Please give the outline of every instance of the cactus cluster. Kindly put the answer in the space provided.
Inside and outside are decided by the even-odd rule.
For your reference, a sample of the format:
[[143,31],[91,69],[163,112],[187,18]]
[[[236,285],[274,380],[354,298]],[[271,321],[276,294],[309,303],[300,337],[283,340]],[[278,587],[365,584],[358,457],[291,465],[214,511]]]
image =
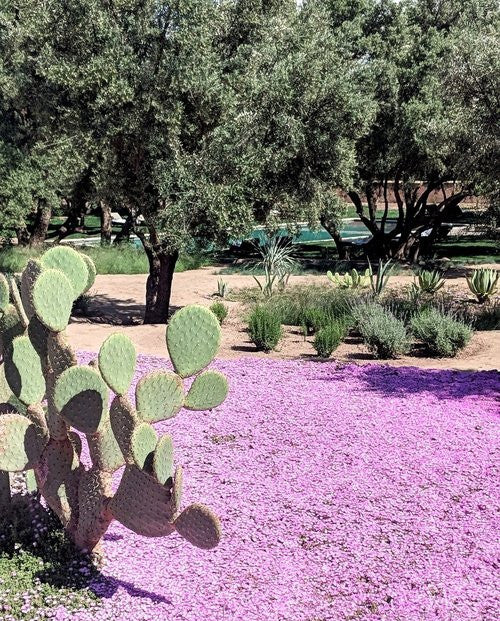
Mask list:
[[[228,390],[227,379],[217,371],[205,369],[218,351],[221,325],[209,309],[194,305],[183,308],[171,318],[166,331],[166,344],[175,372],[164,370],[148,373],[136,385],[134,403],[127,397],[136,368],[136,351],[130,339],[124,334],[114,333],[101,346],[98,357],[88,365],[80,365],[64,334],[75,299],[92,287],[96,272],[91,259],[71,248],[58,246],[49,250],[38,260],[29,260],[19,283],[0,274],[0,344],[3,363],[0,367],[0,511],[6,511],[11,500],[8,473],[24,471],[34,476],[39,492],[61,521],[70,537],[82,549],[95,551],[113,518],[140,535],[155,537],[177,533],[196,546],[208,549],[216,546],[220,538],[220,523],[209,509],[194,503],[181,512],[182,468],[174,466],[173,443],[169,434],[158,438],[153,423],[174,417],[180,409],[203,410],[216,407],[225,399]],[[125,466],[116,494],[112,492],[112,474]],[[91,464],[86,466],[81,460],[82,441],[87,441]],[[193,376],[194,380],[186,392],[182,380]]]
[[345,289],[354,289],[368,287],[370,280],[370,270],[366,268],[364,274],[360,273],[354,268],[342,275],[338,272],[334,273],[330,271],[327,272],[327,276],[329,280],[340,288]]

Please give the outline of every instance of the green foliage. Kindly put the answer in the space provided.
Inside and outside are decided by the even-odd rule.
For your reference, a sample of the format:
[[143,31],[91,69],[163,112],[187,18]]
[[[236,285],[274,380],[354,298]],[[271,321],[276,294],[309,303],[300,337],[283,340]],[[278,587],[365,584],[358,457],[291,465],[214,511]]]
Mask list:
[[248,320],[248,327],[251,341],[255,344],[258,350],[262,350],[268,352],[276,348],[282,336],[281,320],[279,315],[276,311],[264,306],[256,306],[250,313]]
[[497,284],[500,277],[500,272],[493,269],[482,268],[474,270],[473,275],[467,278],[467,283],[471,292],[475,295],[479,303],[481,304],[488,301],[497,291]]
[[333,274],[330,270],[327,273],[327,277],[335,284],[341,288],[350,289],[364,288],[370,283],[370,269],[365,270],[364,274],[359,273],[354,267],[350,272],[346,272],[343,276],[338,273]]
[[404,322],[396,317],[389,311],[385,309],[379,304],[370,302],[355,306],[353,312],[357,327],[362,336],[365,343],[370,351],[374,353],[376,357],[384,359],[395,358],[408,352],[411,344]]
[[262,246],[258,245],[258,250],[261,256],[261,260],[255,265],[255,269],[262,269],[264,272],[264,279],[262,283],[255,275],[254,279],[257,283],[264,297],[268,298],[272,296],[275,290],[275,285],[279,292],[284,291],[291,273],[296,266],[296,262],[293,258],[293,248],[291,242],[285,238],[274,236],[265,240]]
[[[220,538],[220,526],[216,517],[204,506],[191,505],[187,514],[181,511],[182,468],[167,476],[173,456],[171,440],[159,440],[151,423],[175,416],[186,402],[189,409],[208,409],[222,402],[227,394],[227,380],[219,373],[209,371],[199,374],[214,358],[220,342],[220,325],[214,314],[204,307],[194,305],[185,307],[172,316],[167,329],[166,342],[175,371],[153,371],[137,382],[134,406],[126,396],[135,372],[136,354],[132,342],[122,334],[112,334],[99,350],[98,364],[80,365],[64,334],[71,306],[78,294],[92,284],[87,263],[72,249],[56,246],[41,258],[40,271],[27,270],[21,277],[24,300],[32,300],[34,313],[29,322],[21,321],[23,302],[15,296],[17,289],[12,285],[10,291],[17,307],[10,305],[2,312],[0,326],[3,349],[1,404],[6,411],[0,418],[0,511],[7,512],[19,499],[11,495],[6,474],[34,469],[40,494],[64,526],[67,535],[80,549],[95,550],[113,518],[145,536],[164,536],[176,531],[204,549],[216,546]],[[71,428],[86,434],[92,465],[87,467],[80,462],[82,439]],[[127,466],[114,496],[111,488],[112,474],[126,462]],[[195,376],[187,397],[182,378]],[[116,395],[109,405],[110,389]],[[176,521],[182,516],[180,529]]]
[[411,322],[411,328],[415,336],[425,344],[428,350],[432,355],[440,357],[452,357],[469,342],[472,335],[472,331],[471,327],[462,321],[458,321],[452,317],[442,313],[435,309],[431,308],[423,311],[414,317]]
[[220,324],[222,325],[227,316],[229,311],[227,305],[221,302],[215,302],[209,306],[210,309],[218,319]]
[[8,514],[0,516],[0,618],[18,619],[45,618],[60,604],[70,611],[93,608],[98,602],[98,596],[93,594],[90,584],[97,576],[97,570],[90,557],[81,553],[67,537],[56,515],[44,507],[34,496],[28,495],[20,498]]
[[313,345],[319,357],[324,358],[330,357],[331,353],[335,350],[345,337],[347,332],[346,324],[341,321],[334,321],[319,329],[314,338]]
[[423,270],[418,273],[415,283],[414,283],[417,290],[422,293],[433,295],[440,289],[441,289],[445,282],[440,271],[438,270]]
[[385,263],[379,258],[378,267],[376,273],[373,271],[371,263],[369,261],[369,274],[372,291],[375,296],[379,296],[383,291],[387,284],[393,268],[393,265],[391,265],[391,260],[386,261]]

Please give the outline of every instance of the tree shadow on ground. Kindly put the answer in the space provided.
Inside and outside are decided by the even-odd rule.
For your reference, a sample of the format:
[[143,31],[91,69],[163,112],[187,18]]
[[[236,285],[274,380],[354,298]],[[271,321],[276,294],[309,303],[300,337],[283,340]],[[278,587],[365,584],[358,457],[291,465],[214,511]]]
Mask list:
[[464,371],[452,370],[422,369],[411,367],[395,367],[371,365],[359,368],[358,375],[367,389],[389,396],[405,396],[409,394],[424,393],[434,393],[438,398],[449,399],[465,398],[472,396],[479,396],[484,397],[489,395],[493,398],[500,393],[500,373],[496,371]]

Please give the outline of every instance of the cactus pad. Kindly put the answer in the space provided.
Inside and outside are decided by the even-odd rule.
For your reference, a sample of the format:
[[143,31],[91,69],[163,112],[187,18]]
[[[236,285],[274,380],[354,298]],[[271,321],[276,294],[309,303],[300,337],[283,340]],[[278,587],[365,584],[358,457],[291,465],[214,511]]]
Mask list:
[[153,463],[153,472],[156,478],[161,484],[165,484],[170,477],[172,477],[173,467],[173,445],[172,438],[168,435],[164,435],[159,439],[154,452]]
[[141,468],[144,468],[154,451],[158,440],[157,435],[153,427],[147,423],[140,423],[134,430],[131,437],[131,451],[136,465]]
[[183,308],[175,313],[169,322],[166,335],[167,347],[176,372],[183,378],[193,375],[207,366],[213,359],[220,345],[221,331],[219,322],[215,315],[207,308],[197,305],[191,305]]
[[111,496],[111,473],[103,472],[95,468],[91,468],[90,470],[82,472],[79,482],[78,500],[79,502],[78,527],[76,541],[81,541],[90,549],[94,548],[106,531],[113,517],[109,508],[109,503]]
[[110,420],[112,431],[127,463],[133,464],[133,458],[131,450],[131,439],[134,430],[141,422],[134,409],[126,397],[117,396],[112,401],[110,409]]
[[58,270],[64,274],[71,284],[73,291],[73,300],[79,297],[86,289],[89,279],[89,272],[86,261],[83,259],[82,255],[72,248],[61,246],[55,246],[42,255],[41,262],[44,269],[53,269]]
[[5,311],[9,304],[10,295],[9,292],[9,284],[4,274],[0,273],[0,311]]
[[171,495],[168,489],[159,483],[149,474],[134,466],[127,466],[114,497],[109,506],[115,519],[138,534],[149,537],[157,537],[171,534],[175,530],[171,522],[174,516],[171,503]]
[[50,367],[56,377],[62,374],[66,369],[77,365],[77,359],[75,354],[63,333],[50,333],[48,339],[47,345],[48,353],[48,359]]
[[89,451],[93,466],[110,473],[114,472],[124,465],[125,461],[122,452],[113,432],[109,421],[98,433],[87,436]]
[[33,305],[37,316],[44,325],[54,332],[59,332],[65,329],[67,325],[71,314],[74,298],[74,292],[71,283],[61,271],[53,269],[42,270],[42,272],[35,282],[33,290]]
[[55,406],[67,423],[79,431],[89,434],[95,433],[105,423],[108,418],[107,408],[108,404],[108,389],[99,374],[88,366],[75,366],[65,370],[56,381],[54,399]]
[[13,305],[9,304],[0,318],[0,327],[1,349],[4,353],[8,351],[14,338],[23,334],[24,332],[24,327],[21,322],[17,311]]
[[5,414],[0,417],[0,469],[9,472],[14,472],[26,470],[31,468],[38,463],[48,440],[42,429],[24,416],[19,414]]
[[87,281],[86,286],[83,292],[84,293],[90,290],[94,283],[96,278],[97,272],[95,265],[93,261],[89,256],[85,254],[80,255],[84,261],[86,265],[88,272],[88,277]]
[[104,380],[108,385],[116,394],[121,395],[125,394],[129,388],[135,371],[136,357],[136,353],[135,348],[131,340],[125,334],[115,333],[108,337],[101,346],[98,359],[100,372]]
[[143,377],[138,383],[136,389],[136,404],[139,415],[142,419],[148,422],[155,422],[168,419],[176,414],[181,408],[184,402],[184,391],[182,381],[176,374],[166,371],[154,371]]
[[22,274],[20,290],[22,302],[27,315],[30,320],[35,313],[35,309],[33,305],[33,291],[35,282],[42,270],[42,266],[40,261],[35,259],[30,259],[27,264]]
[[9,280],[10,290],[10,295],[12,302],[16,309],[21,323],[25,328],[28,326],[29,320],[27,316],[22,302],[20,293],[15,279],[12,276]]
[[210,549],[217,546],[221,538],[221,527],[218,518],[206,507],[200,504],[192,504],[184,510],[174,522],[175,530],[185,539],[195,546],[204,549]]
[[226,377],[222,374],[216,371],[208,370],[197,376],[193,382],[185,400],[185,408],[193,410],[208,410],[216,407],[224,401],[228,393],[228,383]]
[[27,405],[37,403],[43,399],[45,392],[45,382],[40,359],[28,336],[19,336],[14,339],[12,343],[12,348],[5,360],[5,376],[10,387],[14,395],[22,402]]
[[37,353],[42,360],[45,360],[48,354],[48,339],[50,334],[52,334],[46,326],[34,315],[31,318],[28,327],[28,335],[31,342]]

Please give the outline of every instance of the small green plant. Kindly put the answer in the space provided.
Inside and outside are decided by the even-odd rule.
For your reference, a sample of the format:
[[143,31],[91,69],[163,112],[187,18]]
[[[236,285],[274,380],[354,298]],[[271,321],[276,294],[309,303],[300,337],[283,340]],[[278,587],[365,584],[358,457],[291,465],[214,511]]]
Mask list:
[[302,326],[304,334],[310,335],[315,333],[322,328],[329,324],[332,320],[332,315],[320,308],[305,308],[302,314]]
[[354,267],[351,271],[342,275],[337,272],[333,274],[330,270],[326,273],[329,280],[342,289],[354,289],[368,287],[370,280],[370,270],[366,268],[364,274],[359,273]]
[[224,303],[220,302],[215,302],[208,308],[212,311],[219,321],[220,324],[222,325],[228,314],[228,307]]
[[473,275],[467,278],[467,283],[471,292],[475,295],[479,303],[481,304],[488,301],[497,291],[497,286],[500,275],[500,272],[493,269],[483,268],[474,270]]
[[419,293],[434,295],[438,290],[442,288],[445,282],[441,272],[438,270],[423,270],[419,272],[413,285],[417,289]]
[[380,305],[376,303],[367,303],[359,305],[353,309],[353,313],[356,320],[358,329],[361,334],[364,341],[368,348],[376,357],[384,359],[393,358],[408,352],[411,344],[406,327],[403,321],[395,317],[393,313],[385,309]]
[[369,268],[369,274],[372,291],[375,296],[379,296],[383,291],[387,284],[393,268],[391,258],[384,263],[381,258],[379,259],[377,272],[375,274],[371,264],[368,258]]
[[256,306],[251,312],[248,321],[248,327],[251,339],[258,349],[268,352],[274,349],[279,342],[282,336],[282,328],[279,314],[272,310],[263,306]]
[[448,315],[440,312],[434,308],[428,308],[423,311],[414,317],[411,322],[411,328],[415,336],[424,343],[431,354],[440,357],[454,357],[469,341],[473,332],[470,326],[463,321],[459,321]]
[[254,267],[264,270],[264,279],[262,283],[256,276],[253,276],[259,287],[263,296],[267,298],[272,296],[276,287],[278,291],[282,292],[286,287],[291,273],[298,263],[295,260],[292,256],[293,249],[290,241],[283,237],[275,236],[268,239],[262,246],[258,246],[258,250],[261,256],[261,260]]
[[328,358],[339,345],[346,336],[347,329],[345,323],[341,321],[330,322],[327,326],[321,328],[316,334],[314,340],[313,345],[319,357],[324,358]]
[[217,287],[217,291],[216,295],[221,298],[226,298],[229,293],[230,289],[228,283],[221,278],[218,279]]

